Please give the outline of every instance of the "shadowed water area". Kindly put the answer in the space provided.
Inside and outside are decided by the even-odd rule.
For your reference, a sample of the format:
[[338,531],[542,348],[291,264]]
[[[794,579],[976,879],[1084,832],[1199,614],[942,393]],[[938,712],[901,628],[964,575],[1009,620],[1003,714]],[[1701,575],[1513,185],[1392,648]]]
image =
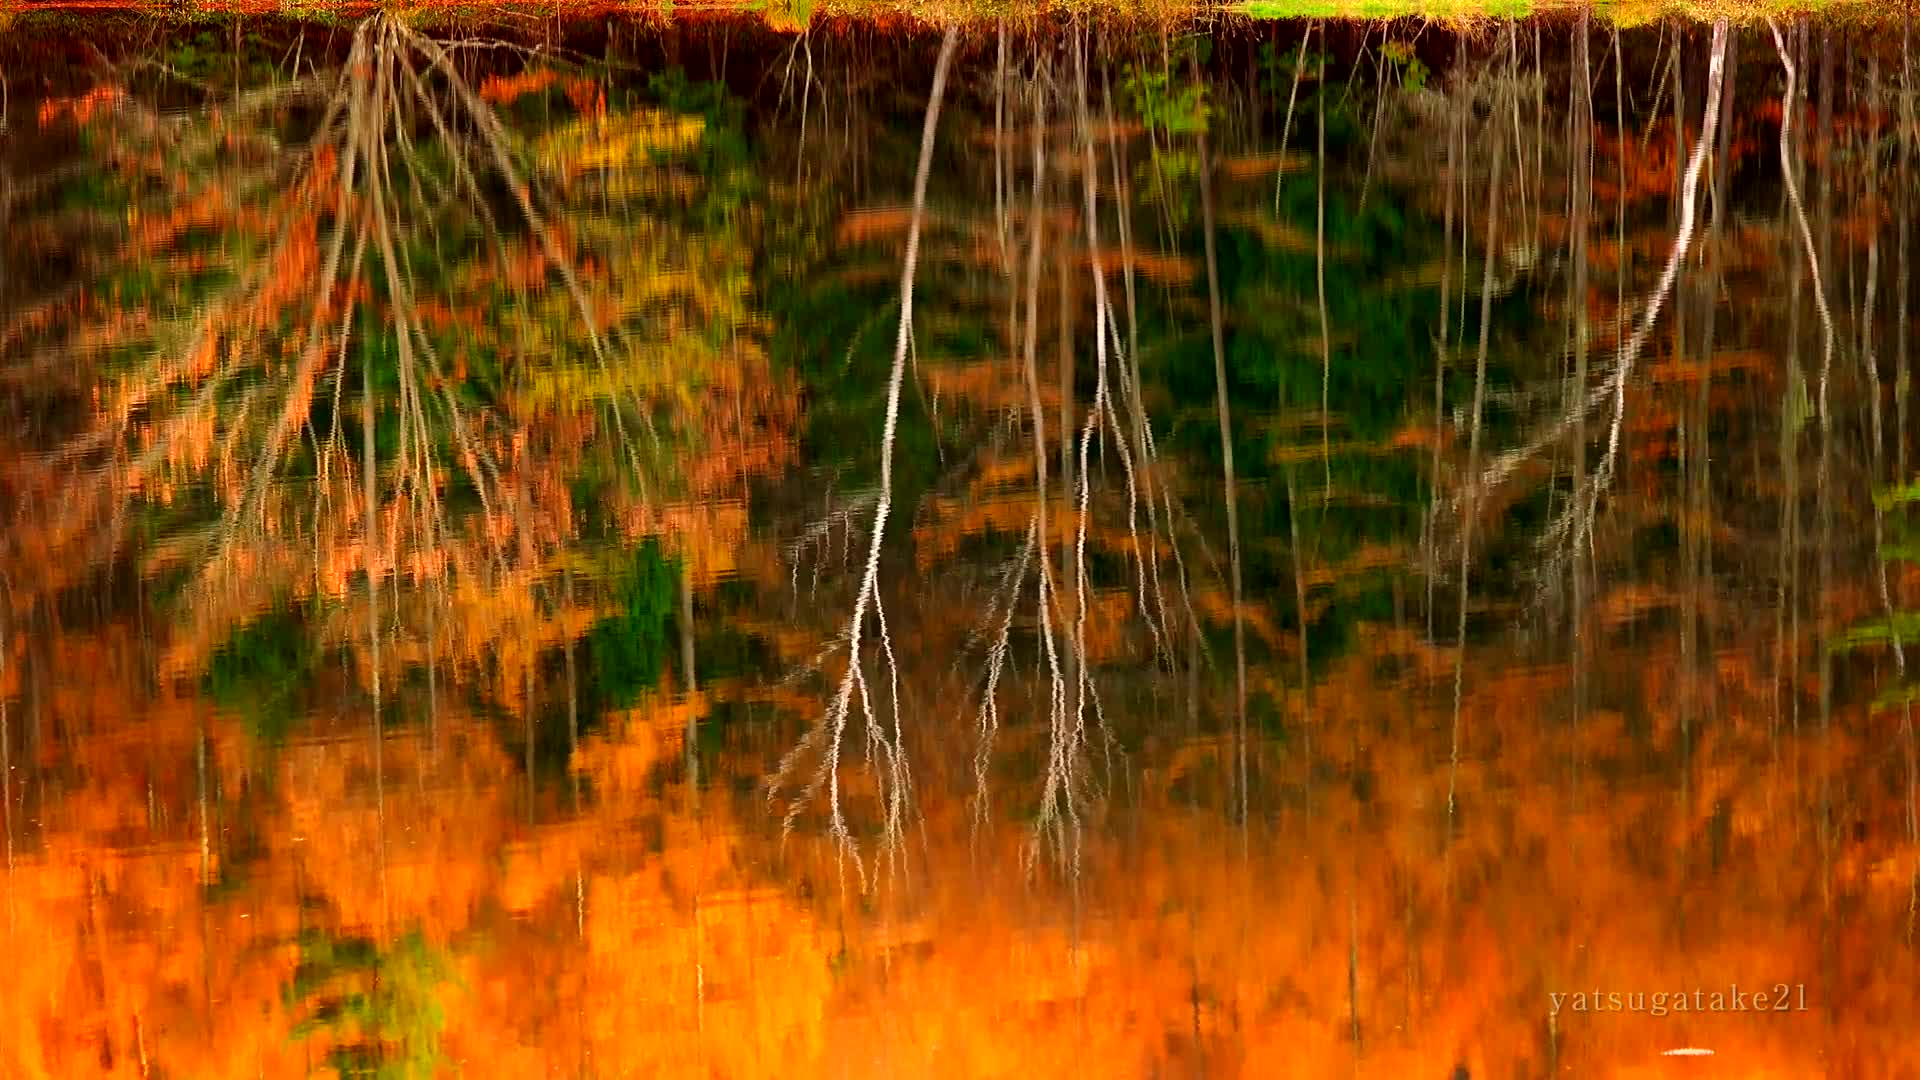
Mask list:
[[1920,598],[1912,392],[1916,70],[1906,18],[1621,22],[1605,11],[1382,22],[1062,14],[927,23],[894,14],[350,12],[0,12],[0,790],[5,846],[0,1078],[165,1077],[1908,1077],[1920,1075],[1915,697]]

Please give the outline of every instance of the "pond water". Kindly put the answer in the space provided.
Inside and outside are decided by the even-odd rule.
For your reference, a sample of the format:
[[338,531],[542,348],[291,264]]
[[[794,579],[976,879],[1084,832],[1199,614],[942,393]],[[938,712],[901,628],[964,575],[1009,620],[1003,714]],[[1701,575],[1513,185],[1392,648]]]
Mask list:
[[948,28],[895,13],[341,13],[16,12],[0,23],[0,514],[0,795],[6,843],[0,1077],[1163,1077],[1918,1076],[1920,846],[1909,652],[1920,635],[1919,448],[1909,430],[1916,76],[1907,21],[1616,22],[1582,11],[1511,21],[985,16]]

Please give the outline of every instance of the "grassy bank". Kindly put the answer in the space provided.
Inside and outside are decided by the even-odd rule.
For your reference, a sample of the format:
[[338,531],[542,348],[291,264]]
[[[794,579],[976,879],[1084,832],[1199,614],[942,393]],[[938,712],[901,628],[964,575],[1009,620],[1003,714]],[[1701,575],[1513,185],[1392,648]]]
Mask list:
[[134,15],[198,22],[267,17],[326,24],[347,24],[379,9],[401,14],[419,26],[483,21],[621,17],[643,18],[758,15],[777,28],[798,31],[816,17],[859,17],[933,23],[1029,18],[1077,12],[1098,12],[1145,18],[1278,20],[1300,18],[1353,20],[1418,19],[1452,23],[1534,17],[1566,17],[1587,8],[1602,22],[1629,27],[1669,17],[1706,21],[1723,17],[1741,22],[1808,14],[1850,22],[1897,21],[1902,15],[1896,6],[1871,0],[1613,0],[1589,4],[1559,0],[1230,0],[1226,2],[1187,2],[1183,0],[1071,0],[1049,3],[1014,0],[613,0],[486,2],[482,0],[209,0],[58,0],[30,3],[0,0],[0,28],[19,30],[45,23]]

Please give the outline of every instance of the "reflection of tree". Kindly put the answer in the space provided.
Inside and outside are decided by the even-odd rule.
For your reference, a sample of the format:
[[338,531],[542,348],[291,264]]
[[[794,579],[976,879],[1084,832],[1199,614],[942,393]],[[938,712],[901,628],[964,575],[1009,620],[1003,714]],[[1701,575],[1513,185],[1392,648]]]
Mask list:
[[630,707],[645,689],[657,682],[667,651],[666,626],[673,612],[678,586],[673,567],[663,559],[658,544],[648,540],[631,555],[631,566],[616,578],[614,611],[596,622],[586,635],[586,666],[593,672],[600,705],[612,708]]
[[386,1080],[424,1080],[437,1075],[446,1061],[439,1045],[446,1014],[439,1001],[443,987],[454,982],[453,966],[416,931],[384,945],[365,939],[338,937],[314,930],[301,937],[299,966],[285,992],[288,1005],[306,1013],[293,1027],[293,1038],[323,1042],[327,1062],[342,1076]]
[[[880,798],[884,816],[882,851],[890,862],[899,858],[910,779],[902,741],[898,676],[878,578],[886,525],[892,504],[894,445],[908,354],[914,331],[913,306],[918,250],[934,144],[948,70],[957,40],[957,30],[949,27],[943,38],[924,118],[900,287],[899,316],[881,440],[879,491],[869,532],[870,540],[852,616],[846,630],[847,666],[825,715],[801,745],[783,761],[776,786],[804,750],[819,754],[822,759],[806,793],[810,797],[825,787],[829,803],[829,831],[866,875],[842,811],[840,765],[843,738],[857,695],[869,750],[879,752]],[[882,688],[867,681],[862,641],[869,609],[876,619],[887,682],[885,704],[879,704]],[[800,809],[796,800],[786,817],[789,828]],[[892,731],[886,730],[886,712],[892,713]]]
[[[969,756],[983,823],[998,765],[1035,743],[1043,761],[1029,839],[1066,859],[1073,858],[1083,817],[1102,795],[1090,763],[1112,758],[1119,741],[1106,722],[1098,668],[1137,655],[1134,634],[1152,638],[1151,660],[1168,660],[1177,645],[1168,597],[1180,555],[1174,536],[1174,495],[1167,489],[1130,344],[1137,340],[1136,276],[1191,277],[1191,263],[1177,256],[1137,250],[1123,218],[1117,251],[1102,246],[1103,217],[1131,180],[1131,137],[1115,108],[1104,43],[1084,28],[1075,34],[1071,67],[1039,48],[1010,62],[1004,37],[994,87],[992,180],[997,196],[991,219],[953,209],[985,175],[987,161],[940,186],[941,212],[919,257],[916,293],[926,329],[904,349],[936,442],[897,467],[917,479],[939,464],[928,493],[894,490],[892,501],[915,497],[914,564],[970,576],[985,555],[993,583],[981,604],[968,606],[968,705],[977,737]],[[853,520],[841,508],[804,528],[791,553],[818,568],[846,546]],[[865,210],[849,215],[837,231],[853,258],[913,220],[909,212]],[[822,384],[823,412],[838,411],[861,390],[834,373]],[[1002,740],[1001,720],[1023,696],[1038,719]],[[869,336],[855,331],[840,361],[852,364],[869,352]],[[902,418],[883,427],[903,442],[925,428]],[[956,141],[968,140],[966,120],[985,124],[962,111]],[[1074,334],[1089,313],[1093,341]],[[1030,661],[1036,677],[1011,676]],[[903,685],[903,698],[926,691]],[[1058,365],[1044,365],[1056,345]]]
[[295,615],[287,612],[271,612],[236,631],[208,662],[206,690],[220,706],[245,719],[258,738],[275,743],[289,735],[302,704],[299,693],[313,678],[317,661],[309,628]]
[[[391,577],[400,615],[472,657],[529,607],[510,600],[556,568],[557,553],[586,528],[622,536],[659,527],[659,514],[637,503],[711,492],[777,460],[787,404],[745,332],[744,175],[726,104],[673,77],[653,81],[667,109],[607,97],[601,80],[538,62],[513,77],[476,78],[476,65],[526,55],[506,42],[439,41],[383,14],[358,22],[341,67],[169,116],[143,104],[144,65],[124,65],[124,78],[47,117],[74,119],[112,188],[88,214],[125,213],[126,235],[104,253],[113,278],[104,300],[34,362],[67,356],[99,366],[93,416],[55,459],[73,488],[55,538],[104,556],[132,529],[156,539],[149,561],[189,583],[196,620],[181,659],[190,666],[247,612],[289,592],[345,601],[352,615],[330,604],[315,630],[376,641],[391,630],[372,585]],[[436,620],[413,599],[428,592],[449,609]],[[168,281],[146,269],[165,259],[183,271]]]

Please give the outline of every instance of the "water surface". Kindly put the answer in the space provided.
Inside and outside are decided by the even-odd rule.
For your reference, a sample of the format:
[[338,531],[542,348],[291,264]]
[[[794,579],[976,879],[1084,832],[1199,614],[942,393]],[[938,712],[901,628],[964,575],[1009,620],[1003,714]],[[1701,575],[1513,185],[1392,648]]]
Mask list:
[[10,89],[0,144],[0,788],[6,857],[0,1077],[515,1076],[1889,1077],[1914,1075],[1919,875],[1909,645],[1920,632],[1911,404],[1914,75],[1905,23],[1612,23],[1577,13],[1509,23],[977,19],[951,31],[894,17],[553,19],[20,17],[0,37]]

